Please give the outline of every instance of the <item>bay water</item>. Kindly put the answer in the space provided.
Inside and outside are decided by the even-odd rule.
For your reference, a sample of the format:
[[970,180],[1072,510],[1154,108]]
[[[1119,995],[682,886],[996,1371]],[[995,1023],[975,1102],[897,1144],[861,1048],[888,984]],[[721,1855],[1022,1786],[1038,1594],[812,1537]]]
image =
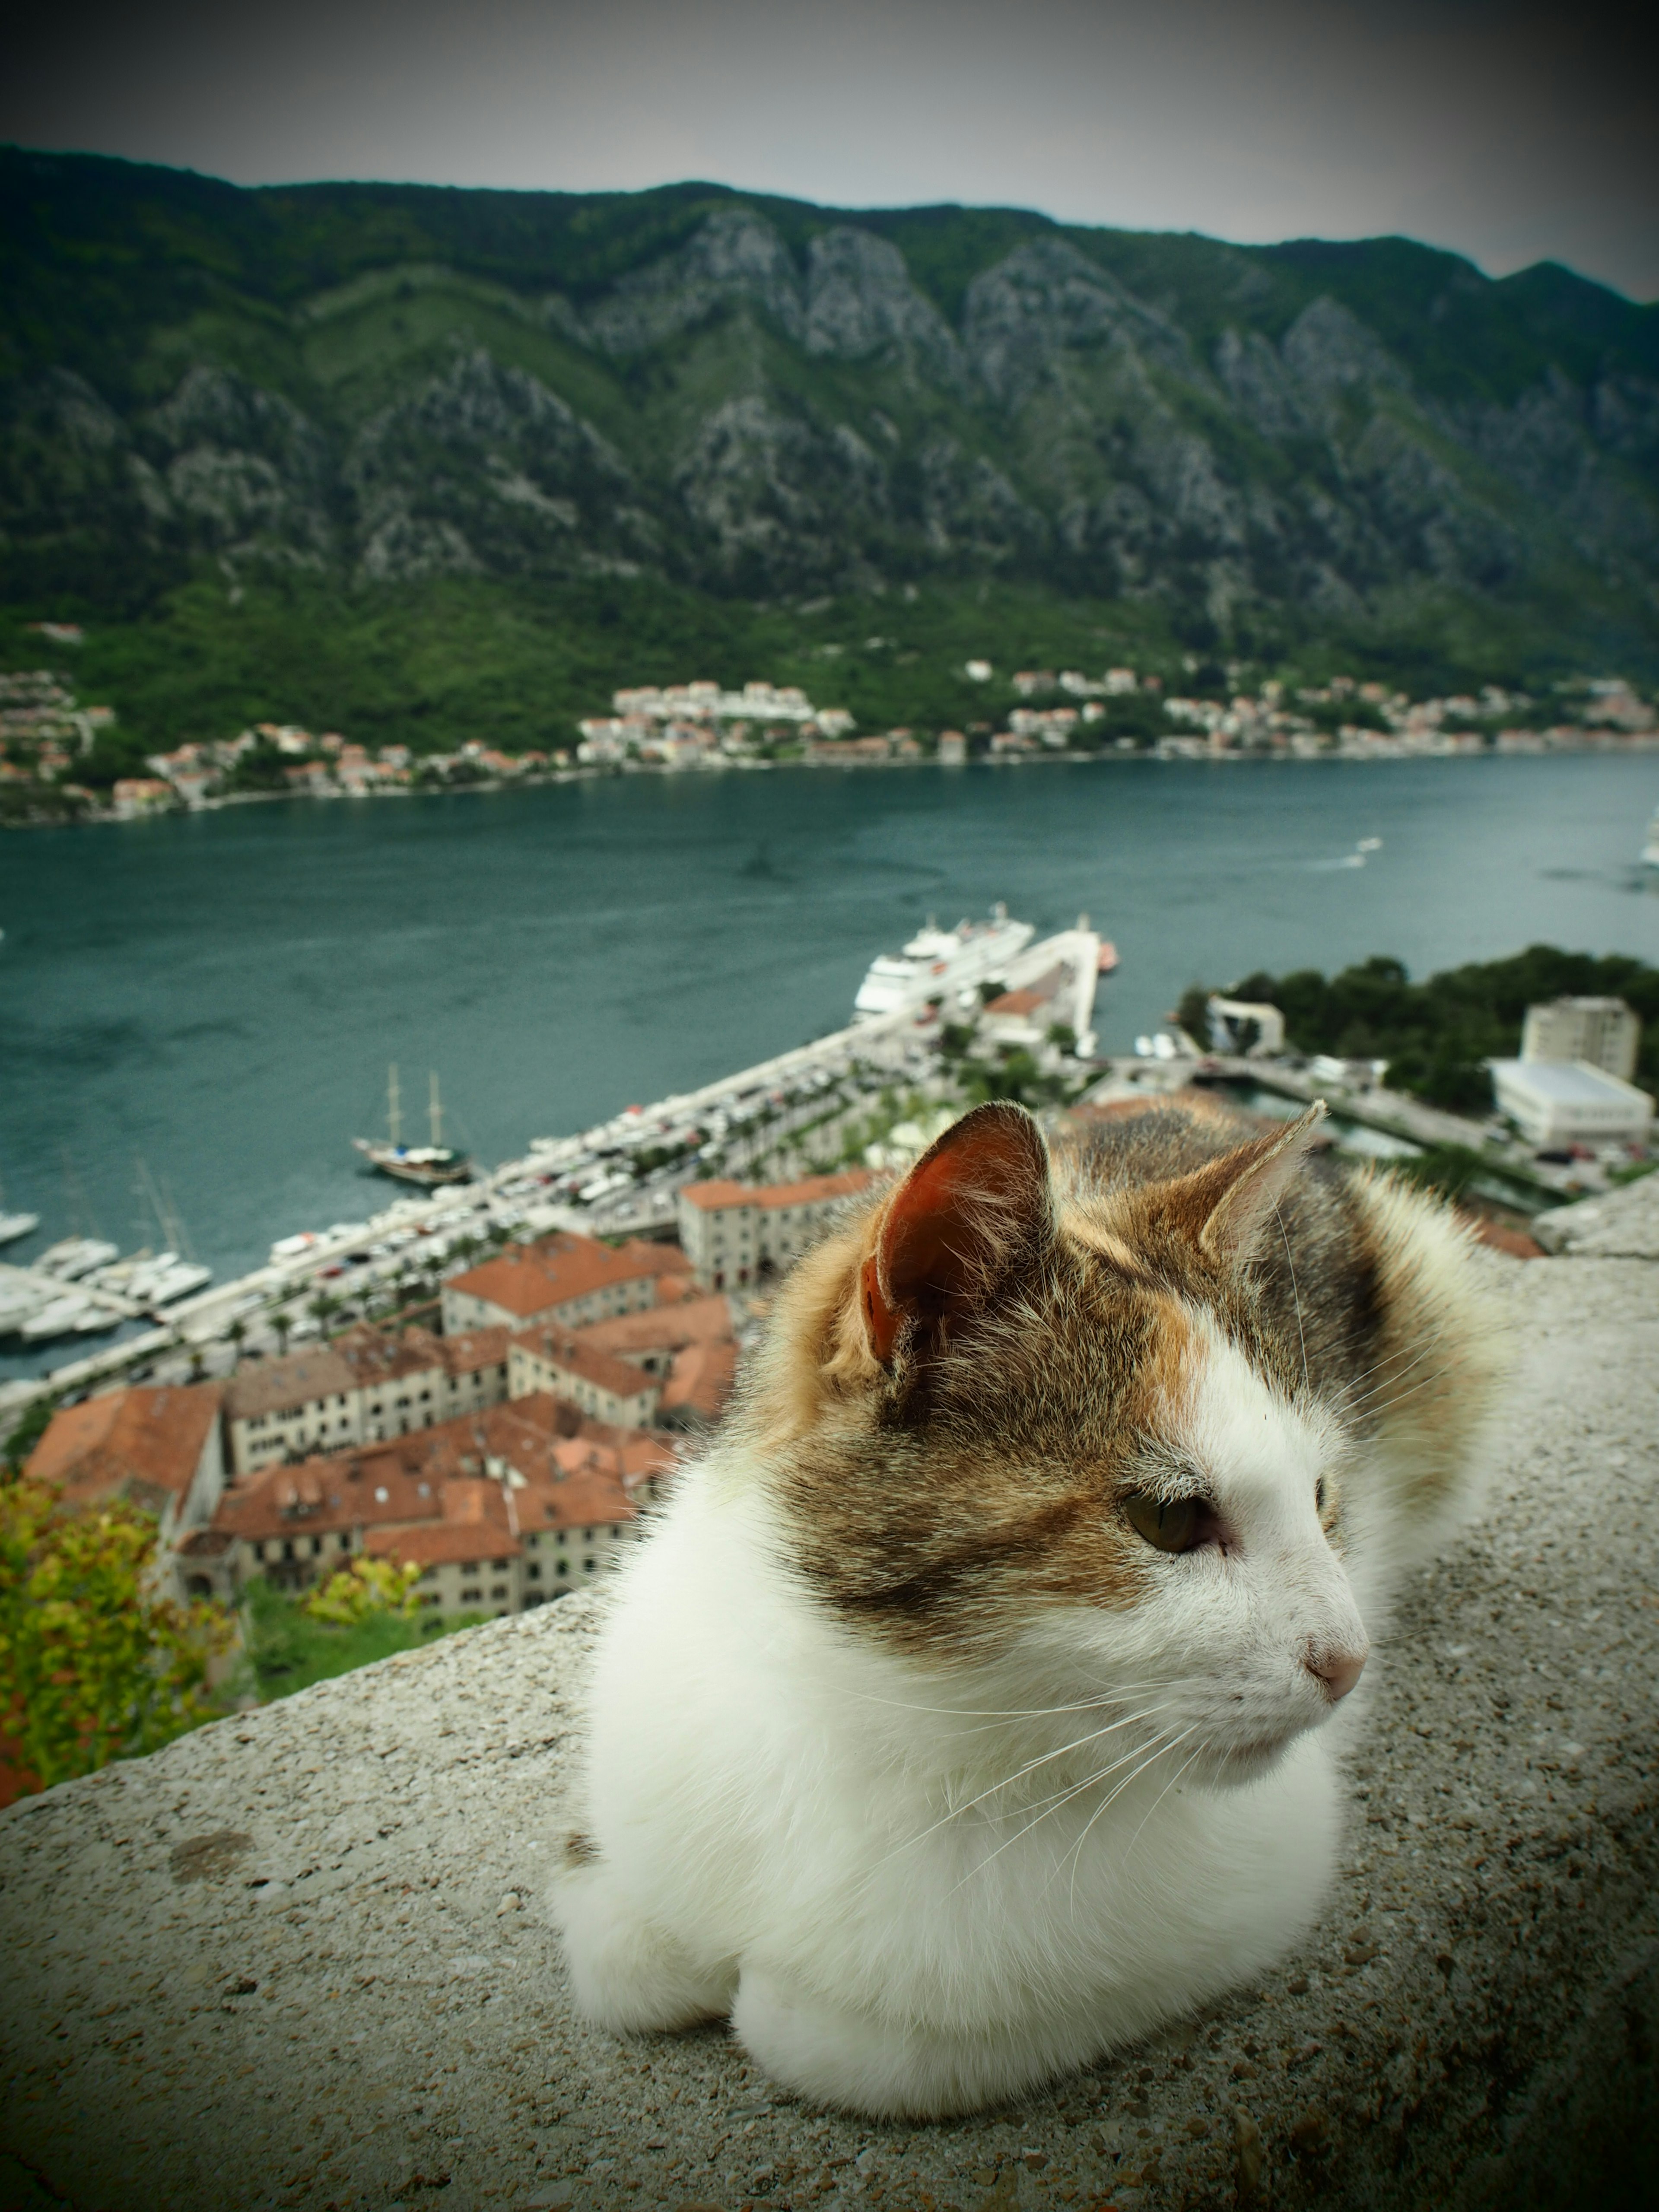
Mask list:
[[[0,1177],[4,1206],[40,1212],[38,1236],[0,1256],[17,1261],[71,1231],[156,1245],[158,1197],[221,1278],[260,1262],[275,1237],[375,1210],[392,1187],[366,1174],[348,1140],[383,1131],[387,1063],[401,1066],[407,1136],[422,1134],[428,1070],[441,1076],[448,1135],[489,1164],[618,1109],[708,1081],[843,1024],[868,962],[933,914],[945,925],[1000,901],[1044,933],[1086,913],[1122,958],[1097,1005],[1102,1048],[1127,1051],[1190,983],[1395,954],[1416,975],[1545,942],[1659,961],[1659,898],[1635,858],[1659,793],[1659,755],[1336,763],[1046,763],[1027,767],[631,775],[521,791],[327,803],[283,800],[129,823],[17,833],[0,840]],[[0,1358],[0,1373],[34,1369],[70,1354]]]

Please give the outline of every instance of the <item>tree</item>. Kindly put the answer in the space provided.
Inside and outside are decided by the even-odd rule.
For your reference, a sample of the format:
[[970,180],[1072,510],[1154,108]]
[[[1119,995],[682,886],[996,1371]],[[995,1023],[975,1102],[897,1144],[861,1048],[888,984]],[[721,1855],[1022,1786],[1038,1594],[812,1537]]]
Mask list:
[[57,1407],[56,1395],[47,1392],[30,1401],[11,1429],[0,1457],[0,1474],[11,1479],[20,1475],[26,1462],[47,1427]]
[[359,1557],[321,1583],[302,1601],[302,1611],[315,1620],[349,1627],[374,1614],[385,1613],[412,1616],[416,1605],[415,1591],[422,1571],[413,1564],[400,1567],[385,1559]]
[[159,1530],[154,1518],[119,1499],[88,1513],[65,1514],[53,1489],[21,1481],[0,1490],[0,1800],[37,1790],[122,1758],[147,1753],[213,1716],[204,1694],[210,1662],[234,1641],[234,1628],[222,1606],[208,1600],[182,1605],[155,1595],[152,1577]]

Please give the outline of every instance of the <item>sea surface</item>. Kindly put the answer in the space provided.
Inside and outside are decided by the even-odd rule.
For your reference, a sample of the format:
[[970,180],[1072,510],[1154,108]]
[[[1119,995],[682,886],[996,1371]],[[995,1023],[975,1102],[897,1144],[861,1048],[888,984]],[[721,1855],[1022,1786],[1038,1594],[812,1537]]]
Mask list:
[[[1374,763],[1050,763],[1020,768],[627,776],[524,792],[234,806],[183,817],[9,835],[0,840],[0,1178],[5,1206],[42,1214],[38,1237],[0,1255],[18,1261],[72,1230],[157,1245],[157,1200],[221,1278],[261,1262],[276,1236],[367,1214],[392,1193],[362,1170],[349,1139],[382,1130],[387,1063],[399,1063],[409,1135],[438,1072],[451,1134],[489,1164],[618,1109],[714,1079],[843,1024],[866,964],[933,913],[946,924],[1000,900],[1045,932],[1087,913],[1122,957],[1097,1006],[1103,1048],[1127,1051],[1190,983],[1395,954],[1416,975],[1543,942],[1659,960],[1659,899],[1634,860],[1659,795],[1659,755]],[[43,1364],[13,1356],[0,1374]]]

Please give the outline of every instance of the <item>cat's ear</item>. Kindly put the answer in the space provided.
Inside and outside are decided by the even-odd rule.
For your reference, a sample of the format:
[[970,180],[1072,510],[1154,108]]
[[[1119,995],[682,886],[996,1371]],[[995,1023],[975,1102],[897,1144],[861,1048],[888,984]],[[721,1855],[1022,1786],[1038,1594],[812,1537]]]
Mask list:
[[887,1202],[874,1250],[862,1267],[860,1293],[866,1334],[873,1355],[884,1365],[890,1360],[907,1319],[921,1328],[956,1321],[988,1306],[1018,1267],[1040,1256],[1054,1233],[1048,1149],[1034,1119],[1020,1107],[1000,1102],[981,1106],[951,1126],[917,1162]]
[[1239,1265],[1249,1259],[1273,1217],[1279,1201],[1300,1168],[1316,1132],[1328,1109],[1321,1099],[1293,1123],[1246,1143],[1164,1188],[1160,1210],[1176,1219],[1210,1258],[1224,1265]]

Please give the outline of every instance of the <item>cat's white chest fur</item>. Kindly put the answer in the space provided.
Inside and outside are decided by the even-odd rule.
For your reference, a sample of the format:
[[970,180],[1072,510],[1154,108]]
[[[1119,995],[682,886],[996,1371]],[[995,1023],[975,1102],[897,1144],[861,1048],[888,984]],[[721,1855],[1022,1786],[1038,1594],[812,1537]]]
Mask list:
[[1178,1776],[1180,1754],[1148,1757],[1158,1699],[1149,1694],[1055,1715],[1019,1702],[1017,1674],[1005,1667],[942,1702],[938,1674],[868,1650],[837,1630],[791,1583],[776,1532],[738,1469],[718,1458],[692,1471],[665,1521],[628,1567],[605,1627],[595,1675],[586,1814],[604,1857],[566,1871],[556,1895],[579,2008],[619,2031],[672,2027],[727,2013],[755,2057],[779,2081],[829,2103],[898,2113],[960,2110],[1010,2094],[1195,2005],[1262,1967],[1310,1919],[1330,1875],[1338,1837],[1334,1781],[1325,1741],[1303,1736],[1260,1781],[1218,1790]]

